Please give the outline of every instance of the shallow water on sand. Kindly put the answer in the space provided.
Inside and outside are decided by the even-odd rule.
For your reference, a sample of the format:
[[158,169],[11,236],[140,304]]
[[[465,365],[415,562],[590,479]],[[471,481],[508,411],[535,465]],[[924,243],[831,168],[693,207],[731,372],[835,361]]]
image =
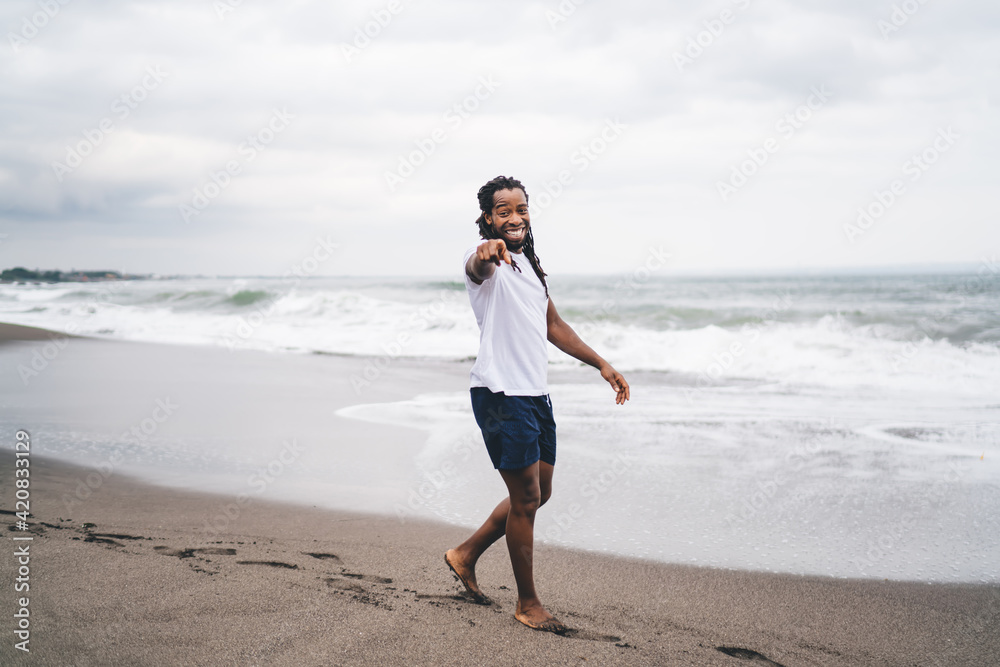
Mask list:
[[[828,389],[762,385],[720,386],[691,393],[690,387],[633,383],[632,399],[625,408],[613,404],[610,388],[594,384],[552,384],[551,392],[558,428],[558,455],[552,500],[537,515],[536,534],[545,542],[671,562],[790,573],[913,580],[1000,582],[1000,407],[902,392],[837,393]],[[427,444],[417,460],[422,473],[395,512],[432,517],[474,527],[503,495],[503,485],[487,458],[473,420],[467,393],[424,394],[402,402],[353,406],[338,411],[344,416],[427,429]]]

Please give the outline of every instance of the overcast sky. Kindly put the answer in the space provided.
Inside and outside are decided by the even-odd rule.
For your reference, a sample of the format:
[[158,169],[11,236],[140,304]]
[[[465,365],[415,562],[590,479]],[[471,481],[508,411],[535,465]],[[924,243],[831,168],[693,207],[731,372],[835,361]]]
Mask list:
[[537,251],[548,273],[614,273],[641,266],[653,250],[670,253],[670,271],[784,270],[981,261],[1000,252],[998,215],[1000,5],[994,0],[842,0],[834,1],[722,0],[700,3],[558,1],[493,3],[415,0],[344,2],[229,0],[114,2],[5,0],[1,10],[0,266],[117,270],[137,273],[279,275],[317,251],[317,237],[338,245],[316,274],[447,274],[459,271],[462,251],[476,241],[477,189],[496,174],[513,175],[528,187]]

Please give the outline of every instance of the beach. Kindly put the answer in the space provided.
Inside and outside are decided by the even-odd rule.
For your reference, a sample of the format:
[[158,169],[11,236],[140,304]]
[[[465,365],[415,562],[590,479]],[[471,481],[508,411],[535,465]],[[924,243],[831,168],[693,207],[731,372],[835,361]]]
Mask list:
[[[550,346],[549,389],[558,427],[559,463],[554,496],[537,518],[536,537],[545,544],[663,562],[776,573],[946,583],[1000,583],[1000,377],[1000,320],[995,273],[981,275],[708,277],[553,277],[552,296],[564,318],[633,385],[632,399],[620,407],[596,372]],[[485,452],[469,401],[469,371],[477,352],[479,331],[461,280],[325,276],[290,286],[281,278],[192,278],[0,286],[0,320],[34,327],[17,334],[36,338],[0,349],[12,408],[9,417],[28,421],[42,433],[35,452],[80,465],[110,467],[146,481],[199,491],[438,521],[474,529],[506,491]],[[231,520],[217,508],[203,518],[204,530],[226,530]],[[78,335],[49,340],[46,329]]]
[[573,0],[508,4],[379,2],[133,2],[117,4],[38,0],[3,4],[10,50],[0,73],[7,95],[0,187],[0,667],[214,665],[573,665],[839,667],[1000,667],[1000,241],[991,146],[997,138],[997,2],[652,3],[637,7]]
[[[466,537],[466,528],[426,519],[406,502],[427,432],[337,416],[336,411],[360,402],[345,380],[371,360],[356,356],[290,355],[77,338],[6,326],[1,348],[4,414],[2,522],[9,528],[0,574],[8,582],[16,578],[15,545],[30,544],[30,654],[18,651],[12,630],[20,594],[9,587],[0,605],[8,626],[0,652],[2,664],[63,665],[448,664],[811,665],[987,665],[1000,654],[996,631],[1000,610],[1000,588],[993,584],[943,583],[808,576],[689,566],[583,551],[541,542],[536,551],[536,578],[542,600],[575,631],[568,638],[530,631],[512,618],[516,599],[505,544],[495,544],[479,563],[478,580],[495,604],[481,607],[466,598],[443,561],[443,552]],[[401,401],[420,393],[462,390],[468,376],[462,363],[399,358],[386,368],[366,400]],[[14,528],[14,432],[20,427],[31,434],[31,515],[27,532]],[[335,447],[339,470],[321,490],[336,501],[303,503],[297,480]],[[266,463],[223,475],[204,448],[216,443],[218,460],[226,460],[231,439],[259,449]],[[49,344],[49,363],[25,384],[16,371]],[[99,448],[102,432],[129,442],[121,458]],[[172,455],[154,445],[157,439],[173,439]],[[385,488],[372,488],[368,480],[381,478]]]

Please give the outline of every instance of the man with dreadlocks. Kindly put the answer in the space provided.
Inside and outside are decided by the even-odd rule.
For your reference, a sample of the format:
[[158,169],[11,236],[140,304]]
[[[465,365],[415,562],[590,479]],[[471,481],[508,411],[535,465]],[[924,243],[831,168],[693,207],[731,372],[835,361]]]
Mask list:
[[505,535],[518,590],[517,620],[534,629],[562,633],[569,629],[545,609],[536,593],[533,575],[533,523],[536,510],[550,498],[556,448],[555,427],[547,385],[547,340],[564,352],[598,369],[615,391],[617,405],[629,400],[629,386],[621,374],[580,339],[573,329],[561,319],[549,296],[544,272],[535,253],[526,189],[518,180],[500,175],[483,186],[478,193],[481,214],[477,221],[484,242],[465,251],[465,284],[481,331],[480,351],[471,372],[470,390],[473,409],[491,460],[506,484],[510,496],[499,503],[484,524],[464,543],[446,552],[445,561],[477,603],[491,603],[476,584],[475,563],[488,547]]

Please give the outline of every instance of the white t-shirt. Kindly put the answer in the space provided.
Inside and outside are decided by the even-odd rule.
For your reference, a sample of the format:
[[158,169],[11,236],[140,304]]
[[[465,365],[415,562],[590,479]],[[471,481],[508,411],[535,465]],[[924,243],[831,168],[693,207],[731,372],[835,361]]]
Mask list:
[[548,394],[547,379],[548,356],[547,343],[547,314],[548,300],[544,287],[524,254],[511,253],[512,258],[517,262],[520,272],[505,262],[501,262],[490,278],[477,286],[465,272],[465,265],[475,252],[481,241],[465,252],[462,267],[467,292],[481,332],[479,352],[470,374],[470,387],[487,387],[490,391],[520,396],[540,396]]

